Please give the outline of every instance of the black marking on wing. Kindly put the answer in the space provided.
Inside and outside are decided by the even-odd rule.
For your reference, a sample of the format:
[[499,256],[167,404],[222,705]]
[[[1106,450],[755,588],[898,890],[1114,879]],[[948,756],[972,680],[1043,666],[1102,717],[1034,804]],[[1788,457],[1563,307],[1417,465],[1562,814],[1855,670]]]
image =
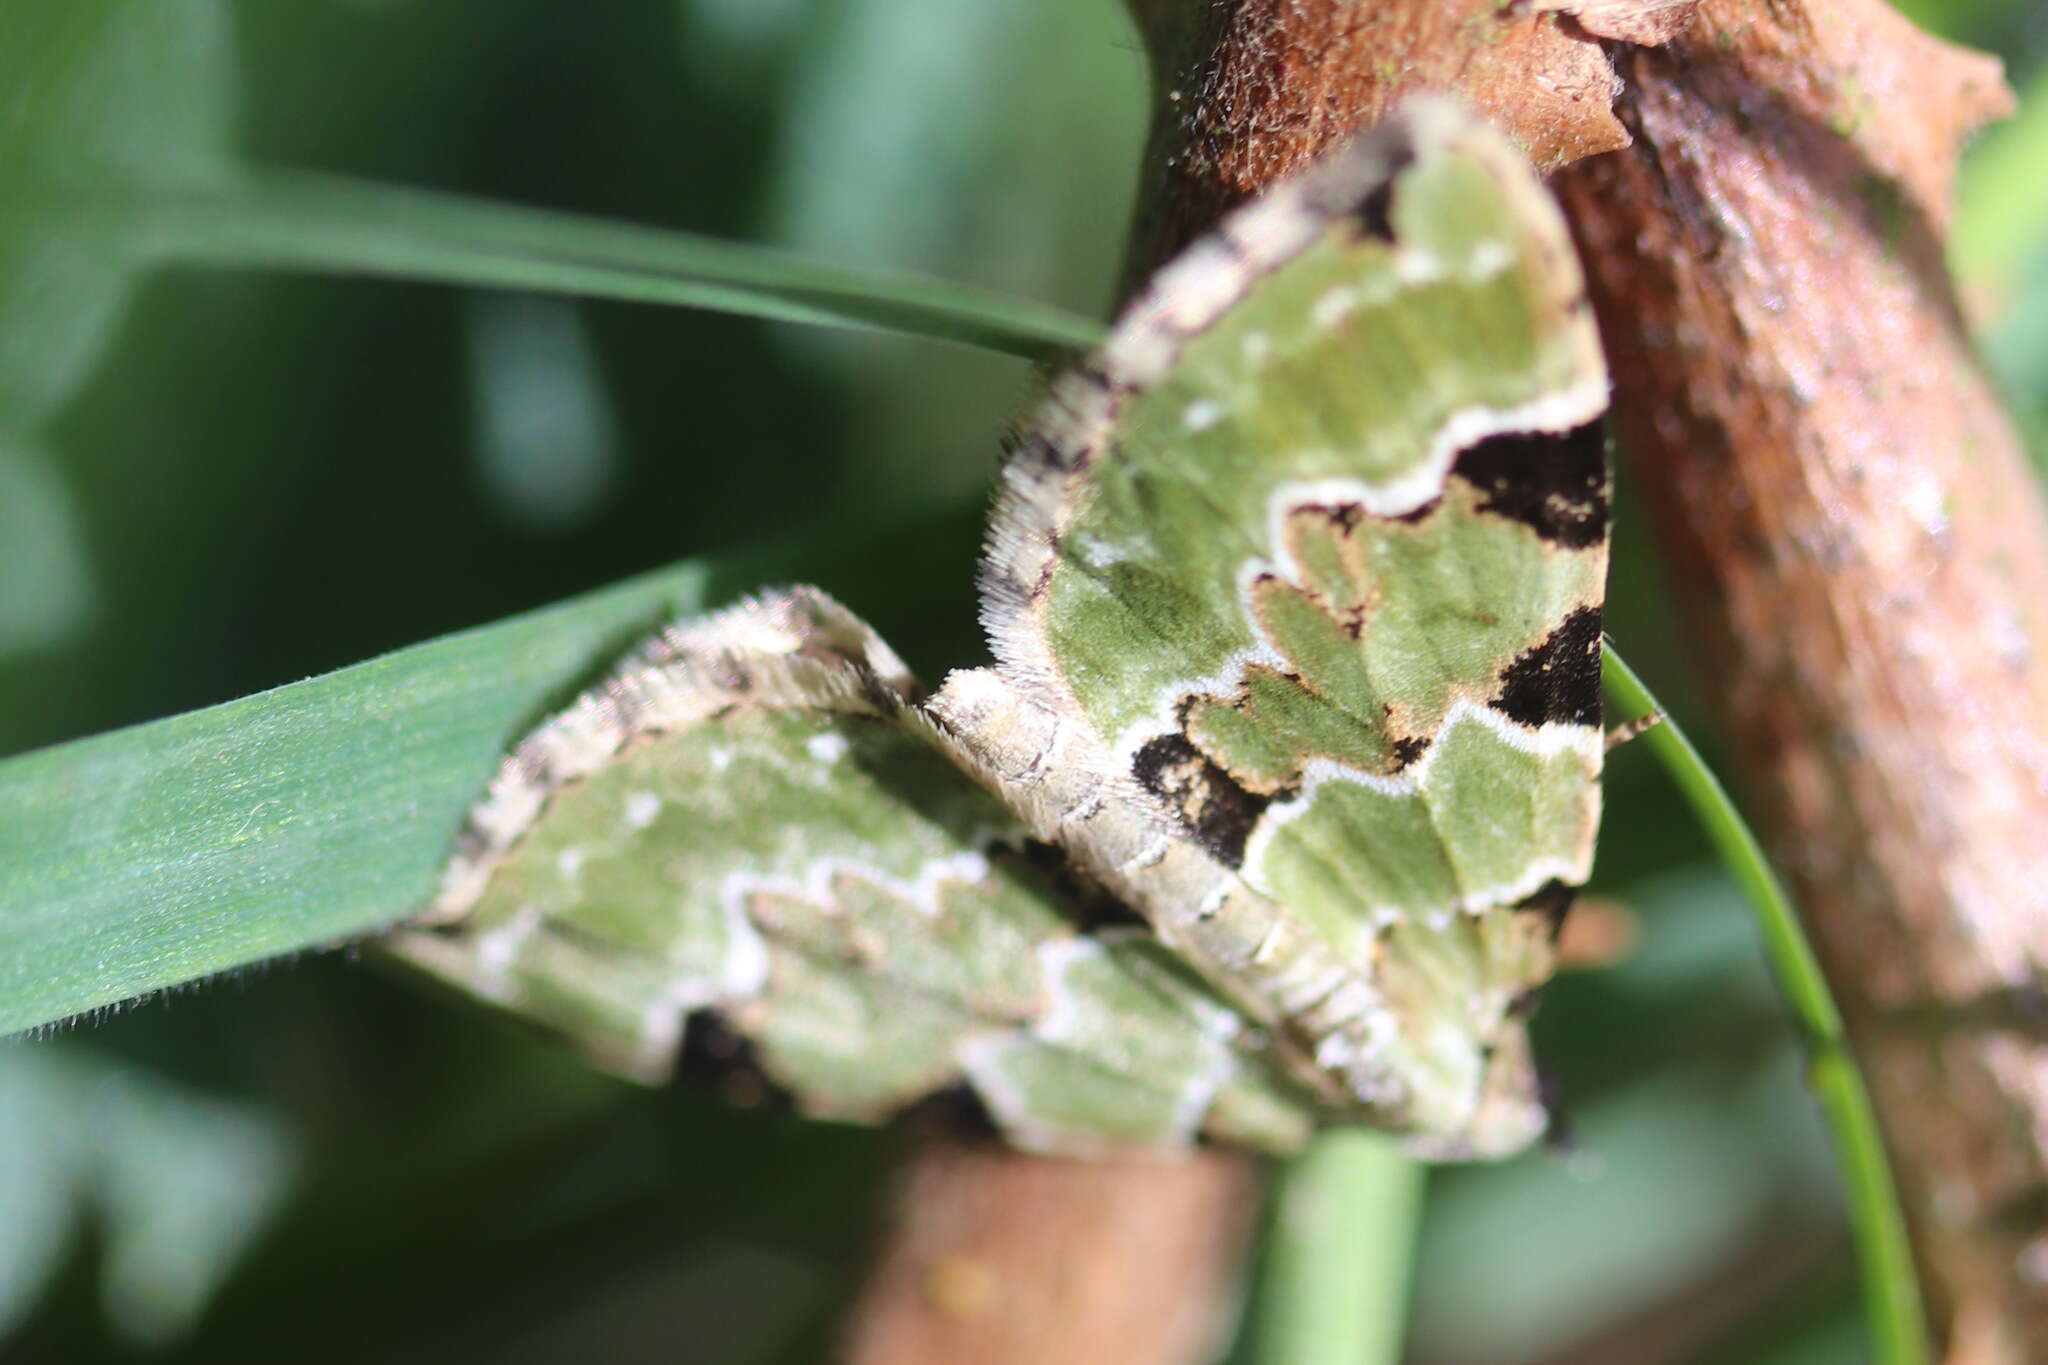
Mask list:
[[1531,727],[1553,722],[1598,726],[1602,717],[1600,682],[1601,656],[1601,619],[1599,607],[1588,606],[1572,612],[1543,642],[1523,653],[1501,672],[1499,691],[1489,704],[1507,718]]
[[1396,179],[1417,160],[1413,144],[1404,139],[1390,148],[1382,179],[1359,202],[1353,212],[1353,217],[1365,235],[1390,243],[1396,240],[1390,214]]
[[743,1106],[765,1106],[779,1113],[796,1109],[793,1093],[771,1077],[762,1064],[754,1041],[733,1029],[714,1008],[699,1008],[686,1019],[674,1073],[680,1083],[705,1085],[728,1102]]
[[1574,550],[1601,544],[1608,532],[1608,481],[1603,430],[1597,421],[1564,433],[1525,433],[1490,437],[1462,452],[1451,471],[1483,494],[1478,510],[1523,522],[1544,539]]
[[1517,911],[1528,911],[1545,916],[1553,938],[1561,931],[1566,917],[1576,897],[1577,888],[1558,880],[1553,879],[1511,907]]
[[1132,774],[1141,786],[1164,803],[1184,829],[1213,856],[1234,870],[1242,865],[1247,841],[1272,798],[1252,793],[1202,753],[1182,734],[1172,732],[1143,744],[1132,759]]
[[[1568,913],[1577,895],[1578,889],[1554,878],[1515,904],[1511,910],[1536,914],[1544,918],[1553,943],[1561,933]],[[1520,992],[1509,1001],[1506,1012],[1508,1018],[1526,1021],[1534,1015],[1539,1004],[1541,985],[1530,987]],[[1546,1109],[1555,1107],[1546,1099]]]
[[1390,216],[1393,186],[1389,180],[1376,186],[1360,202],[1355,212],[1356,221],[1365,235],[1391,243],[1394,237]]

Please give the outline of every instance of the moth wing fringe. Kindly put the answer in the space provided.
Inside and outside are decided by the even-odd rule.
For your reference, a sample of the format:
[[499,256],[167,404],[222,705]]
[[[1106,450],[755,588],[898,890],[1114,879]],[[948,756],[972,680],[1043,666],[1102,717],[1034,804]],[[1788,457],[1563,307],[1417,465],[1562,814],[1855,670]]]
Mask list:
[[819,589],[801,586],[755,594],[717,612],[672,623],[636,652],[623,667],[537,728],[503,761],[485,796],[467,817],[433,903],[412,922],[418,925],[446,924],[462,918],[478,902],[498,865],[544,812],[551,794],[602,769],[637,738],[687,728],[739,705],[783,709],[804,707],[851,714],[892,714],[909,706],[919,687],[899,657],[859,618]]

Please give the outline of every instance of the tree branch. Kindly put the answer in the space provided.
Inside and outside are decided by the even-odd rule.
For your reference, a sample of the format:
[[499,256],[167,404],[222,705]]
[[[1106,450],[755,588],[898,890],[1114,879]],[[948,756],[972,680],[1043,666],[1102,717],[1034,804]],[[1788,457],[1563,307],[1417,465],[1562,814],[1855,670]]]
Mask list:
[[[1995,63],[1928,40],[1874,0],[1709,0],[1699,8],[1648,0],[1522,3],[1504,8],[1493,0],[1237,0],[1218,6],[1135,4],[1166,81],[1158,108],[1149,257],[1422,87],[1456,90],[1491,113],[1551,167],[1578,232],[1616,377],[1615,421],[1692,622],[1751,796],[1805,905],[1881,1109],[1953,1365],[2020,1361],[2048,1331],[2048,895],[2048,674],[2034,663],[2048,641],[2048,531],[2015,434],[1975,363],[1940,258],[1957,143],[2007,102]],[[1615,40],[1679,35],[1659,50]]]
[[1616,421],[1690,616],[1746,780],[1833,978],[1883,1119],[1954,1361],[2023,1361],[2048,1333],[2048,1151],[2048,1048],[2029,1010],[2048,948],[2048,690],[2033,657],[2048,641],[2048,541],[2034,479],[1965,335],[1940,255],[1955,151],[1963,133],[2003,105],[1995,64],[1932,42],[1869,0],[1766,10],[1713,0],[1697,27],[1667,49],[1620,51],[1631,150],[1567,170],[1558,185],[1577,226],[1617,380]]

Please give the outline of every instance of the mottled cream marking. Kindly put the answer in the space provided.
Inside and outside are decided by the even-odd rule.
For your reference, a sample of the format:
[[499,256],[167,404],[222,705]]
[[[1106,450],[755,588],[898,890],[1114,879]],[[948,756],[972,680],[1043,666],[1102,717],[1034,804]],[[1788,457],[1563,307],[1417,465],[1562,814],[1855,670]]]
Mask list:
[[624,813],[627,824],[632,830],[642,830],[651,825],[658,816],[663,804],[661,798],[654,793],[646,791],[635,791],[626,795],[624,803]]

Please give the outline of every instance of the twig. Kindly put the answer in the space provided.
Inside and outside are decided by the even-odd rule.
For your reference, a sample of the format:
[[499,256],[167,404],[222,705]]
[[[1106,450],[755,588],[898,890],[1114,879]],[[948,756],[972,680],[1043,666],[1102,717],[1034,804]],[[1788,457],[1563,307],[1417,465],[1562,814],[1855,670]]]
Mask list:
[[911,1150],[889,1201],[884,1249],[850,1324],[845,1358],[853,1365],[1039,1365],[1186,1365],[1212,1358],[1235,1318],[1242,1253],[1258,1204],[1258,1170],[1244,1158],[1207,1152],[1184,1159],[1072,1162],[1029,1157],[982,1143],[928,1139]]

